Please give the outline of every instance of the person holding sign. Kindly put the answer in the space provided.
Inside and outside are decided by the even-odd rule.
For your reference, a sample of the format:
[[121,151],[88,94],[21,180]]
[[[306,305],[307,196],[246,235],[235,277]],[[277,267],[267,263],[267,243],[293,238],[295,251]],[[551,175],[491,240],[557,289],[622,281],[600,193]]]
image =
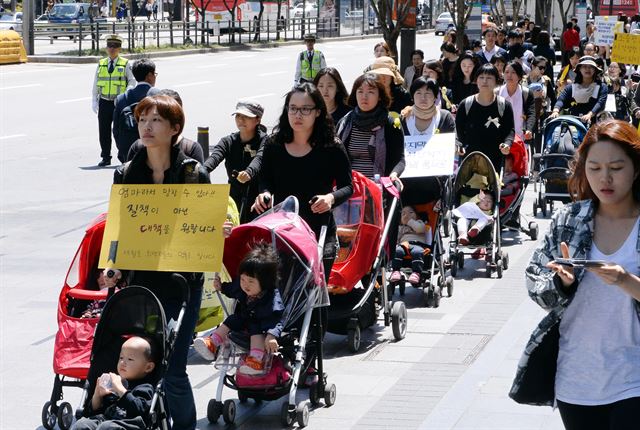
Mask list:
[[611,120],[594,125],[587,133],[576,154],[576,160],[569,183],[569,191],[576,201],[560,209],[554,215],[548,232],[535,251],[526,270],[526,283],[530,297],[548,313],[535,330],[522,357],[509,395],[519,403],[557,406],[566,430],[600,429],[609,430],[637,429],[640,404],[640,258],[640,139],[636,129],[626,122]]
[[578,116],[582,122],[588,125],[605,107],[608,93],[607,85],[601,80],[602,69],[598,67],[593,57],[583,55],[576,67],[576,75],[575,82],[564,88],[557,101],[550,118],[555,118],[559,116],[561,110],[567,110],[570,115]]
[[323,260],[327,281],[337,252],[337,228],[331,209],[345,201],[353,194],[350,163],[344,148],[337,138],[321,94],[312,84],[305,83],[296,86],[286,95],[284,108],[277,126],[265,145],[260,176],[260,186],[261,192],[256,198],[252,210],[261,213],[269,209],[270,205],[282,202],[289,196],[296,196],[299,202],[299,215],[307,222],[318,238],[323,225],[327,227]]
[[426,135],[428,140],[433,134],[442,133],[449,133],[455,131],[455,120],[450,112],[439,107],[436,103],[439,93],[438,83],[434,80],[422,76],[414,81],[411,85],[410,92],[414,104],[404,109],[401,115],[403,128],[405,136]]
[[[174,145],[183,129],[185,120],[184,113],[179,103],[169,96],[160,95],[144,98],[135,109],[135,116],[144,148],[137,153],[132,160],[119,167],[114,173],[114,184],[159,184],[210,183],[209,175],[205,168],[197,161],[186,157],[179,147]],[[169,364],[165,380],[165,387],[170,415],[173,422],[173,428],[191,430],[196,428],[196,414],[194,398],[186,370],[188,352],[199,312],[204,278],[202,273],[182,273],[190,286],[190,297]],[[113,270],[113,276],[106,276],[105,281],[108,287],[114,286],[119,279],[126,279],[127,283],[146,287],[156,295],[162,304],[168,321],[177,319],[182,301],[181,293],[171,279],[172,272],[132,271],[122,273],[118,270]],[[109,275],[113,269],[107,268],[104,273]]]
[[485,154],[491,161],[498,172],[502,163],[503,156],[509,154],[515,133],[513,109],[510,103],[502,97],[494,93],[499,75],[497,70],[491,63],[481,66],[476,76],[476,80],[479,90],[477,95],[469,97],[462,101],[456,115],[457,144],[460,156],[475,151],[479,151]]

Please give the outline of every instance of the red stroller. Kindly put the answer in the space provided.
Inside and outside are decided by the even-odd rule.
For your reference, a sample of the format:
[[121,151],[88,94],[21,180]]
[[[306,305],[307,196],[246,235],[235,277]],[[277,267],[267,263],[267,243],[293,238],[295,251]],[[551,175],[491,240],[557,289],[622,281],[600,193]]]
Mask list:
[[60,429],[65,430],[70,428],[73,422],[74,414],[72,406],[67,402],[58,403],[63,397],[63,387],[83,387],[90,365],[90,357],[95,330],[100,317],[81,318],[82,313],[93,300],[107,300],[107,290],[99,290],[97,279],[99,273],[97,268],[107,214],[102,214],[91,222],[69,268],[59,298],[57,314],[58,330],[55,338],[53,366],[55,375],[51,399],[44,404],[42,411],[42,424],[47,429],[53,429],[57,422]]

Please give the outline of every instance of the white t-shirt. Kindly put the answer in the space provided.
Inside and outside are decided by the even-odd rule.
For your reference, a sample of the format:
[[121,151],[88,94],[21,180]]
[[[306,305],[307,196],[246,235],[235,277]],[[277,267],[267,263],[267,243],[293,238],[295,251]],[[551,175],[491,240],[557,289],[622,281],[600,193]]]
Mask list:
[[524,140],[523,127],[523,99],[522,90],[520,85],[517,86],[516,90],[512,96],[509,95],[506,85],[503,85],[500,91],[499,95],[503,96],[506,100],[510,101],[513,110],[514,120],[514,125],[515,133],[519,136]]
[[[596,274],[586,271],[573,300],[566,310],[560,324],[560,340],[557,373],[555,383],[556,399],[567,403],[586,406],[610,404],[621,400],[640,396],[640,322],[633,298],[617,286],[605,284]],[[624,243],[614,254],[604,255],[594,243],[588,258],[596,260],[615,261],[631,273],[638,274],[639,255],[636,247],[640,217]]]

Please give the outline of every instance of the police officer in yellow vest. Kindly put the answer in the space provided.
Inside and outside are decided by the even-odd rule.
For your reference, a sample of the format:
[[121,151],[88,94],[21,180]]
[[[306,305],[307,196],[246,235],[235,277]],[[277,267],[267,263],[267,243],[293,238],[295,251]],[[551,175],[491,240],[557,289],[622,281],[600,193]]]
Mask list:
[[307,33],[304,37],[304,41],[307,49],[299,54],[296,65],[295,83],[313,82],[314,78],[321,69],[326,67],[326,62],[323,53],[314,49],[314,47],[316,40],[315,35]]
[[100,60],[94,77],[92,104],[93,111],[98,114],[99,130],[99,137],[101,149],[101,160],[97,165],[103,167],[111,164],[111,151],[112,141],[111,132],[114,108],[114,100],[119,94],[124,93],[127,88],[134,87],[136,83],[128,60],[119,56],[122,44],[122,38],[117,35],[109,35],[106,39],[108,56]]

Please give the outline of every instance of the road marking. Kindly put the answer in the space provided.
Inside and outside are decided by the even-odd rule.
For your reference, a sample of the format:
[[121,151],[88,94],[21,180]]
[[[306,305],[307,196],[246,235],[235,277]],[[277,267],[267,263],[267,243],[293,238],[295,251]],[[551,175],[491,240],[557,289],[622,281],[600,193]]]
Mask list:
[[276,75],[285,74],[289,72],[287,71],[279,71],[275,72],[270,72],[266,73],[258,74],[258,76],[263,77],[268,76],[272,76]]
[[194,86],[210,84],[213,82],[211,81],[198,81],[200,82],[196,82],[181,84],[175,85],[172,87],[177,88],[181,88]]
[[205,69],[210,68],[223,67],[228,65],[228,63],[220,63],[216,64],[212,64],[200,66],[196,67],[199,69]]
[[56,335],[54,334],[49,336],[48,336],[33,343],[29,346],[37,346],[55,338]]
[[251,58],[255,57],[255,54],[245,55],[247,54],[243,55],[231,56],[232,59],[247,58]]
[[267,94],[255,95],[251,95],[250,98],[252,99],[263,98],[273,96],[276,94],[274,93],[265,93]]
[[81,101],[86,101],[91,100],[91,97],[84,97],[80,98],[64,100],[57,101],[56,104],[63,104]]
[[266,62],[279,61],[288,59],[290,57],[277,57],[273,58],[270,58],[262,60],[264,62]]
[[5,87],[0,87],[0,90],[6,90],[23,88],[38,87],[42,86],[44,84],[26,84],[28,85],[24,85]]
[[24,134],[16,134],[14,135],[0,136],[0,140],[10,139],[14,138],[25,137],[27,136]]

